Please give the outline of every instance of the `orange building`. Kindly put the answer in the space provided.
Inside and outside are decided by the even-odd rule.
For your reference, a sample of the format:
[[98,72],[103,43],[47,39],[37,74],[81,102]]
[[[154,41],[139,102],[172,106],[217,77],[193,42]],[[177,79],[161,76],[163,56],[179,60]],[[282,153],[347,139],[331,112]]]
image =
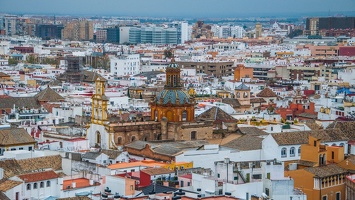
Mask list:
[[247,68],[242,64],[238,64],[234,71],[234,79],[235,81],[239,81],[243,78],[253,78],[253,68]]
[[308,199],[321,200],[345,200],[345,179],[348,172],[336,164],[344,160],[344,147],[340,146],[328,146],[322,145],[320,139],[310,136],[308,144],[301,145],[301,157],[300,161],[292,163],[293,162],[288,163],[288,168],[285,172],[285,176],[288,176],[294,179],[295,187],[301,189],[306,194]]
[[189,122],[194,121],[194,100],[187,92],[183,90],[182,84],[180,82],[180,73],[181,71],[179,66],[173,58],[172,61],[167,67],[166,70],[166,83],[163,90],[158,94],[150,104],[151,110],[151,120],[160,121],[165,117],[170,122],[178,122],[187,121]]

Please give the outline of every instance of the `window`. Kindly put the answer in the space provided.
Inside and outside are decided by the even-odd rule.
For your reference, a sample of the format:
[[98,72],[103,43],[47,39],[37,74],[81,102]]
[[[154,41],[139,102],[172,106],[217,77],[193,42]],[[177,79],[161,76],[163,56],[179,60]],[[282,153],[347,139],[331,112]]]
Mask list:
[[344,143],[340,143],[339,147],[340,146],[344,146]]
[[185,109],[182,113],[182,121],[186,121],[187,119],[187,112]]
[[31,151],[32,151],[32,147],[28,147],[28,150]]
[[298,150],[298,154],[300,157],[301,153],[301,148],[299,146]]
[[220,178],[220,174],[218,172],[217,177]]
[[339,200],[341,199],[341,193],[339,192],[336,193],[336,198],[334,199]]
[[33,189],[37,189],[38,188],[38,184],[36,183],[34,183],[33,188]]
[[287,149],[286,148],[282,148],[281,151],[281,156],[282,158],[287,157]]
[[17,149],[15,148],[11,148],[11,151],[15,151]]
[[44,188],[44,182],[40,182],[40,188]]
[[23,147],[20,147],[19,150],[23,150]]
[[294,157],[295,155],[295,149],[296,148],[292,147],[290,149],[290,157]]
[[27,184],[26,188],[28,189],[26,190],[31,190],[31,184]]
[[46,187],[50,187],[51,186],[51,182],[49,181],[46,182]]
[[133,185],[130,185],[130,190],[133,191]]
[[191,134],[191,140],[196,140],[196,131],[192,131]]
[[334,159],[334,151],[332,151],[331,154],[333,161]]
[[328,200],[327,196],[323,196],[322,199],[323,200]]

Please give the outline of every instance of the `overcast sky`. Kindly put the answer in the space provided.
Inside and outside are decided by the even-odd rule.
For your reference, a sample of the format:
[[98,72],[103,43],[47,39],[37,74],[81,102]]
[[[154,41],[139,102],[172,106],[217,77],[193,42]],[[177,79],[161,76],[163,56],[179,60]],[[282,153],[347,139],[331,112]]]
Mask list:
[[314,14],[312,15],[326,14],[330,11],[330,14],[349,14],[349,12],[355,13],[355,0],[0,0],[0,12],[4,13],[27,14],[80,15],[89,15],[93,16],[98,15],[133,16],[174,17],[232,17],[249,16],[253,17],[262,16],[284,16],[307,15]]

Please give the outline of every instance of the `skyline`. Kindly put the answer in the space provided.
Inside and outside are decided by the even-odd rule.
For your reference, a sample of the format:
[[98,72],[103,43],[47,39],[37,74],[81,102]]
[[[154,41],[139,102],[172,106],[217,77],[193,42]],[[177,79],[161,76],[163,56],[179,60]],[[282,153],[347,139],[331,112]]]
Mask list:
[[224,0],[220,1],[214,0],[144,0],[132,0],[128,1],[118,0],[77,0],[73,1],[69,0],[56,1],[38,0],[2,0],[0,9],[0,13],[40,15],[69,15],[92,16],[112,16],[147,17],[175,17],[216,18],[239,17],[288,17],[315,16],[338,15],[355,15],[355,11],[351,8],[355,8],[355,0],[343,0],[339,1],[327,0],[313,0],[309,1],[305,0],[294,1],[286,0],[270,0],[266,1],[260,0],[243,1],[239,0]]

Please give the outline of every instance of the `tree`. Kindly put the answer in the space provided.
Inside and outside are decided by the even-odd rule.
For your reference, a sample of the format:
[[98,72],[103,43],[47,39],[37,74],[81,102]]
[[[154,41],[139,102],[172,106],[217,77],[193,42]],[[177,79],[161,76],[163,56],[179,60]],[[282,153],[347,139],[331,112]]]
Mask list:
[[165,49],[164,52],[164,56],[167,58],[172,58],[174,56],[173,53],[172,49]]
[[26,62],[31,64],[35,64],[36,60],[35,56],[32,54],[30,55],[26,58]]
[[20,62],[19,61],[13,58],[9,58],[8,60],[8,64],[11,65],[16,65]]
[[292,31],[291,31],[289,35],[287,36],[290,38],[296,37],[303,34],[303,31],[299,29],[297,29]]

